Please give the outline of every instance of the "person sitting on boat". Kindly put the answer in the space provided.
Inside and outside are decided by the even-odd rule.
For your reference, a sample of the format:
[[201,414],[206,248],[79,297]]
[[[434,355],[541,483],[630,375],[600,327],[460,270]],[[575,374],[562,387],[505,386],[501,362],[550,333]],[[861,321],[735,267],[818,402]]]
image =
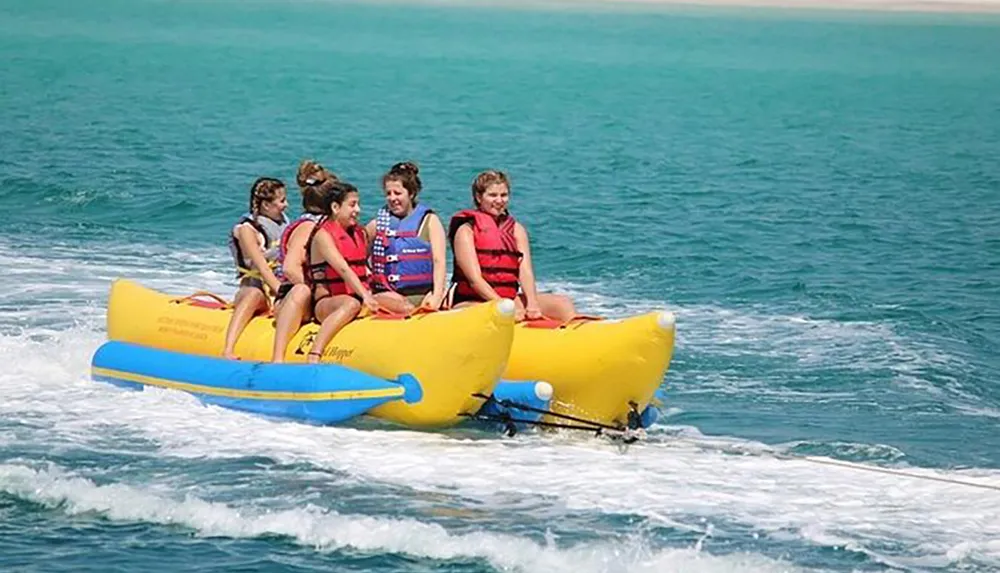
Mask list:
[[529,237],[524,227],[511,216],[508,210],[510,195],[509,177],[502,171],[488,170],[478,174],[472,185],[472,196],[476,208],[460,211],[451,218],[448,234],[454,253],[452,308],[503,298],[515,299],[517,320],[549,318],[565,322],[576,315],[574,304],[568,297],[552,294],[541,294],[537,292],[531,256]]
[[313,315],[321,325],[307,357],[309,363],[318,363],[328,342],[365,307],[372,312],[378,312],[379,305],[368,287],[369,277],[367,265],[367,242],[364,229],[357,223],[361,208],[357,188],[347,182],[339,181],[333,183],[324,203],[324,217],[314,228],[307,242],[309,262],[306,277],[312,289]]
[[275,332],[272,362],[283,362],[289,341],[301,325],[311,318],[311,289],[306,280],[306,244],[317,223],[323,216],[327,196],[338,177],[315,161],[305,160],[300,164],[296,178],[302,194],[303,214],[285,229],[279,245],[279,259],[283,273],[283,280],[275,299]]
[[286,187],[281,180],[262,176],[255,181],[251,188],[249,212],[243,215],[230,232],[229,246],[236,265],[239,288],[235,296],[233,314],[228,325],[224,343],[223,356],[227,358],[235,358],[235,345],[246,326],[255,314],[268,312],[270,305],[269,293],[276,293],[280,286],[280,280],[276,274],[279,242],[287,222],[284,212],[287,207]]
[[411,162],[402,162],[392,166],[382,179],[386,203],[366,227],[367,235],[371,237],[370,258],[372,273],[372,288],[381,306],[398,313],[410,313],[417,306],[432,310],[439,310],[446,294],[446,237],[442,223],[434,211],[417,199],[422,187],[418,166]]

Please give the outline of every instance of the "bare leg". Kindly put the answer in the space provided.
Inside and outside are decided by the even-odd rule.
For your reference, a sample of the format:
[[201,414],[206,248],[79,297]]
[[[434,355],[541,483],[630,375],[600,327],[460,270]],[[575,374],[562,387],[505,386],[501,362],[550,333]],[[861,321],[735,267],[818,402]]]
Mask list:
[[310,312],[311,290],[306,284],[296,284],[292,288],[278,304],[276,310],[274,347],[272,361],[276,363],[283,362],[290,338],[306,319]]
[[538,294],[538,300],[539,308],[544,316],[563,322],[568,321],[577,315],[573,301],[569,298],[563,295],[549,294]]
[[351,296],[345,295],[336,295],[320,301],[315,310],[317,319],[321,320],[321,326],[314,339],[312,347],[307,357],[307,362],[311,364],[318,363],[329,341],[346,325],[356,317],[361,309],[361,303]]
[[377,293],[374,296],[381,307],[395,314],[409,314],[416,308],[403,296],[395,292],[389,291]]
[[268,308],[268,299],[260,289],[253,287],[241,287],[238,291],[234,301],[234,311],[227,328],[224,349],[222,354],[224,358],[231,359],[237,358],[235,354],[235,346],[239,337],[251,319],[258,313],[266,312]]
[[[538,303],[539,309],[544,317],[561,322],[566,322],[576,316],[576,312],[574,304],[571,299],[563,295],[549,294],[538,294]],[[524,295],[520,294],[515,300],[515,319],[518,321],[523,320],[525,311]]]

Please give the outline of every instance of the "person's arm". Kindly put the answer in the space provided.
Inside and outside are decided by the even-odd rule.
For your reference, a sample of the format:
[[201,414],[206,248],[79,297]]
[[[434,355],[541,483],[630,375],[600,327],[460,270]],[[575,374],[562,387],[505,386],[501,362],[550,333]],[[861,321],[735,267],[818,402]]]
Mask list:
[[456,263],[478,296],[487,301],[496,300],[501,298],[483,277],[476,253],[474,239],[474,235],[471,225],[467,223],[462,225],[455,233],[454,244]]
[[237,227],[236,233],[239,247],[245,258],[248,258],[252,267],[258,271],[266,285],[270,288],[272,292],[277,292],[280,283],[267,261],[265,257],[265,253],[259,243],[259,236],[256,230],[248,223],[243,223]]
[[377,305],[372,294],[349,265],[337,248],[332,238],[325,232],[319,232],[314,238],[314,244],[318,247],[320,255],[326,262],[345,282],[354,292],[361,296],[366,306],[373,310],[377,310]]
[[444,228],[437,214],[430,213],[427,221],[432,254],[433,268],[433,289],[429,295],[430,299],[425,299],[429,306],[435,309],[439,308],[445,296],[446,290],[446,247],[447,241]]
[[296,227],[289,238],[286,248],[285,258],[283,262],[283,271],[287,280],[293,284],[305,284],[305,278],[302,273],[304,265],[304,261],[306,245],[309,236],[316,224],[312,222],[303,222]]
[[525,317],[529,319],[536,319],[542,317],[538,302],[537,288],[533,268],[530,249],[530,241],[526,229],[519,223],[515,224],[514,234],[518,250],[523,254],[519,266],[519,279],[525,299]]
[[371,243],[377,232],[376,220],[372,219],[364,228],[365,233],[367,239],[369,243],[369,251],[371,248]]

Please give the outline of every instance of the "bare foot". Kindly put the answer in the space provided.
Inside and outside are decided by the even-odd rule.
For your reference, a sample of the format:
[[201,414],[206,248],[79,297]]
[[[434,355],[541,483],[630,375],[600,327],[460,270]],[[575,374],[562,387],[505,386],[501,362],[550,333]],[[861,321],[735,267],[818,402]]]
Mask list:
[[309,364],[319,364],[321,356],[320,354],[310,352],[307,356],[306,362]]
[[239,360],[239,357],[232,351],[225,351],[222,353],[222,357],[226,359],[233,360]]

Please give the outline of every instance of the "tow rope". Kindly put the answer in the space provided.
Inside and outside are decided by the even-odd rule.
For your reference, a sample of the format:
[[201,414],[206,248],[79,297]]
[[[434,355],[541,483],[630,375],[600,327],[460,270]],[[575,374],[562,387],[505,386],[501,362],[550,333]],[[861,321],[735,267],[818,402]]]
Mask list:
[[[752,455],[769,456],[779,460],[792,461],[800,461],[814,464],[838,467],[842,468],[920,480],[936,482],[1000,492],[1000,485],[982,483],[961,479],[932,475],[925,475],[905,470],[823,457],[774,451],[769,449],[758,452],[750,452]],[[741,455],[747,455],[748,452],[713,444],[705,440],[701,440],[676,436],[672,436],[668,439],[675,444],[688,444],[705,450],[709,450],[725,454]],[[925,468],[931,470],[934,468]]]
[[610,425],[598,421],[556,412],[546,409],[531,406],[507,399],[498,399],[491,395],[476,393],[471,396],[484,400],[484,406],[491,402],[505,408],[540,414],[574,423],[554,422],[517,418],[506,412],[501,414],[461,413],[459,415],[476,421],[497,422],[503,426],[503,433],[511,438],[517,434],[517,424],[557,429],[566,429],[593,432],[596,437],[605,437],[626,446],[638,441],[642,433],[641,416],[637,409],[638,405],[633,401],[629,402],[628,424],[622,425]]
[[[592,420],[530,406],[506,399],[498,399],[490,395],[477,393],[472,396],[485,400],[484,404],[492,402],[505,408],[541,414],[576,423],[566,423],[516,418],[508,413],[498,414],[477,414],[461,413],[460,416],[479,421],[500,423],[506,436],[513,437],[518,433],[517,424],[557,429],[579,430],[593,432],[596,437],[604,437],[618,443],[620,452],[626,451],[628,446],[638,441],[645,433],[641,423],[641,415],[635,402],[629,402],[628,424],[624,425],[611,425]],[[777,459],[802,461],[817,464],[908,478],[949,484],[1000,492],[1000,485],[988,484],[953,478],[920,474],[908,471],[822,457],[778,452],[761,452],[761,455],[770,455]],[[670,439],[676,443],[685,443],[723,453],[737,453],[728,448],[715,446],[708,442],[675,436]]]

